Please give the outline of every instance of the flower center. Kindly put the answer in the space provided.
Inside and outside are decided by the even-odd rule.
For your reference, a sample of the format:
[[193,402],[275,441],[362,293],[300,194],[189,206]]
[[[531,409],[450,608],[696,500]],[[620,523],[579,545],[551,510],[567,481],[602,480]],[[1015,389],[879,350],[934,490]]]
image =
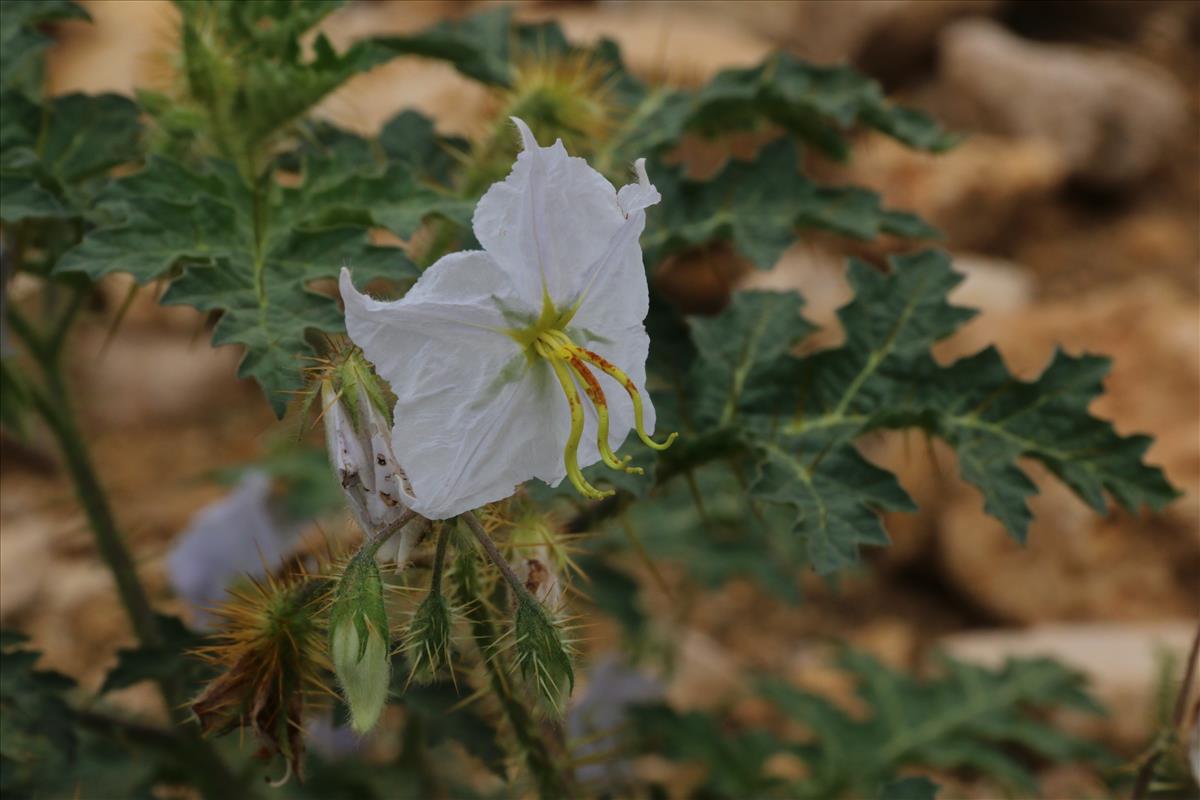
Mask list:
[[614,494],[613,490],[599,491],[585,479],[579,466],[577,453],[584,426],[584,410],[580,387],[594,408],[597,416],[597,446],[604,464],[612,469],[633,474],[643,474],[643,469],[629,465],[631,457],[618,458],[609,445],[609,414],[606,396],[591,368],[596,368],[613,378],[626,390],[633,404],[636,433],[644,444],[655,450],[666,450],[678,435],[672,432],[662,444],[652,440],[644,427],[642,402],[638,388],[626,373],[601,356],[574,343],[564,331],[578,309],[578,305],[559,312],[545,295],[542,312],[536,323],[528,328],[510,333],[513,338],[525,346],[527,354],[543,359],[551,366],[568,402],[571,422],[570,434],[564,449],[564,461],[571,484],[585,497],[597,499]]

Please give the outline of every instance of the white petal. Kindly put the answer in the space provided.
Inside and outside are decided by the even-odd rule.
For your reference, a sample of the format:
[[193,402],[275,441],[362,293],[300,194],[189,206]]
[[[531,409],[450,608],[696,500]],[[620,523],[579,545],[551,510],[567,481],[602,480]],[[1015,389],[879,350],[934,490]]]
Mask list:
[[628,215],[656,204],[661,200],[661,196],[657,190],[650,182],[645,167],[645,158],[638,158],[633,165],[638,180],[637,184],[629,184],[621,188],[618,193],[618,200],[625,214]]
[[528,303],[540,306],[543,288],[559,303],[577,294],[589,267],[606,252],[610,239],[627,217],[611,184],[581,158],[569,157],[560,139],[548,148],[538,146],[526,124],[514,118],[525,147],[506,180],[493,185],[479,202],[472,222],[477,239],[517,284],[519,295]]
[[[516,343],[496,328],[506,325],[480,291],[471,296],[478,304],[433,302],[439,292],[421,288],[427,276],[442,264],[450,270],[435,288],[464,284],[450,272],[486,269],[490,259],[482,252],[450,255],[429,270],[402,301],[378,302],[357,292],[344,271],[341,286],[348,332],[397,395],[392,434],[393,451],[412,488],[405,501],[410,507],[429,518],[442,519],[511,495],[518,485],[533,476],[556,483],[562,476],[562,450],[569,428],[565,414],[566,402],[544,363],[530,364]],[[465,295],[458,290],[454,298],[461,301]]]
[[[637,159],[635,170],[640,182],[622,187],[618,196],[627,218],[612,236],[604,252],[587,270],[580,291],[584,298],[572,324],[583,329],[604,327],[619,328],[641,324],[648,311],[648,293],[646,275],[639,239],[645,227],[645,207],[658,202],[661,197],[647,177],[644,159]],[[579,298],[572,297],[569,303],[574,304]]]
[[[641,325],[648,312],[648,286],[639,238],[645,223],[645,212],[639,210],[630,215],[614,233],[605,252],[588,269],[583,279],[578,295],[571,297],[566,305],[578,305],[578,310],[571,322],[571,327],[585,331],[596,331],[605,327],[619,329],[633,325]],[[618,361],[618,366],[626,366]]]

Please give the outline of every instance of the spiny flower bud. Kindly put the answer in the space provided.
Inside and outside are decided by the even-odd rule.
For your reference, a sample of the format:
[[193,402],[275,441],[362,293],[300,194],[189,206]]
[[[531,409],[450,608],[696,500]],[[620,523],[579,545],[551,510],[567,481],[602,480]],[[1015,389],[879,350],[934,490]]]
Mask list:
[[609,139],[621,113],[619,98],[614,91],[612,64],[588,52],[566,53],[530,53],[515,60],[509,86],[495,90],[492,100],[496,125],[486,140],[477,144],[466,172],[466,190],[475,190],[504,177],[516,153],[516,146],[507,123],[510,117],[518,117],[526,121],[539,140],[550,141],[561,139],[569,152],[590,155],[595,148]]
[[448,667],[451,648],[452,613],[448,603],[440,591],[431,590],[415,612],[405,637],[404,650],[408,656],[411,668],[411,679],[419,683],[429,683],[436,679],[439,670],[444,666]]
[[[381,531],[397,520],[407,510],[402,498],[411,492],[407,479],[392,450],[390,432],[391,424],[385,389],[358,350],[351,349],[340,354],[339,359],[324,370],[320,382],[322,413],[329,456],[344,493],[347,503],[363,531],[368,535]],[[388,554],[401,564],[406,560],[420,533],[422,522],[414,520],[392,539],[396,544],[388,549]]]
[[526,596],[518,596],[515,629],[515,644],[516,662],[524,679],[555,714],[561,713],[566,700],[574,686],[574,677],[570,654],[557,624],[548,611],[539,603]]
[[383,585],[373,548],[365,546],[350,560],[338,584],[330,610],[329,632],[330,649],[335,671],[350,709],[354,730],[364,734],[376,724],[386,702],[390,680],[388,620],[383,598]]

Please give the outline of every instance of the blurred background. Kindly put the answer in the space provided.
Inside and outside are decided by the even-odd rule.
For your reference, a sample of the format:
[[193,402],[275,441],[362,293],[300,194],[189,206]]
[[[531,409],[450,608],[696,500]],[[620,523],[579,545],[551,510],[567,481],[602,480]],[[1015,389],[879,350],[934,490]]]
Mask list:
[[[952,299],[983,311],[938,352],[954,358],[996,341],[1013,371],[1027,379],[1042,370],[1055,346],[1113,357],[1106,394],[1092,409],[1122,432],[1156,437],[1148,456],[1185,495],[1160,515],[1097,517],[1061,485],[1043,481],[1028,546],[1018,546],[983,512],[979,495],[958,480],[952,454],[917,437],[884,437],[866,443],[867,456],[897,473],[922,510],[887,520],[895,544],[835,586],[803,575],[804,600],[786,604],[749,581],[735,581],[699,598],[678,632],[682,656],[666,691],[683,708],[735,702],[746,670],[768,669],[837,693],[837,678],[821,671],[820,643],[841,636],[894,665],[909,668],[934,647],[989,665],[1009,654],[1054,656],[1088,673],[1113,714],[1088,730],[1128,753],[1145,742],[1172,653],[1178,670],[1200,608],[1200,3],[1156,1],[877,0],[873,2],[520,2],[514,6],[525,20],[555,18],[573,40],[615,39],[634,73],[649,81],[691,86],[730,66],[751,66],[777,48],[816,62],[850,62],[881,82],[889,92],[969,137],[946,156],[916,153],[880,136],[862,135],[848,164],[814,161],[809,168],[821,181],[863,184],[941,229],[966,280]],[[238,547],[269,559],[349,521],[260,521],[285,470],[234,474],[231,467],[268,460],[283,436],[256,388],[233,379],[237,348],[209,348],[210,319],[192,309],[158,307],[151,289],[131,295],[127,276],[109,276],[68,351],[87,435],[141,569],[163,608],[191,615],[220,597],[224,576],[219,563]],[[0,491],[0,623],[29,633],[45,664],[96,688],[131,635],[65,476],[36,435],[26,443],[4,439]],[[50,92],[131,92],[161,82],[172,44],[173,6],[158,0],[83,2],[96,23],[61,24],[49,58]],[[653,278],[688,311],[718,310],[739,286],[797,288],[807,297],[806,315],[823,326],[817,345],[840,338],[834,310],[850,297],[841,273],[847,253],[879,260],[888,246],[852,244],[815,234],[788,252],[773,271],[760,274],[725,251],[693,254],[666,264]],[[444,64],[406,57],[358,77],[322,104],[320,116],[368,135],[402,107],[421,109],[447,134],[477,135],[487,123],[485,90]],[[480,2],[360,2],[332,15],[323,27],[338,46],[365,35],[412,31],[480,9]],[[671,617],[671,600],[646,574],[640,601],[663,620]],[[132,710],[153,711],[158,700],[149,688],[135,686],[114,695]],[[224,555],[188,543],[189,532],[221,530]],[[716,167],[730,152],[698,143],[688,159]],[[1087,777],[1043,775],[1049,797],[1056,788]],[[670,586],[682,577],[667,560],[658,566]],[[608,647],[602,625],[587,645],[598,652]],[[747,722],[763,712],[754,701],[736,711]],[[22,303],[21,280],[10,286],[10,302]]]

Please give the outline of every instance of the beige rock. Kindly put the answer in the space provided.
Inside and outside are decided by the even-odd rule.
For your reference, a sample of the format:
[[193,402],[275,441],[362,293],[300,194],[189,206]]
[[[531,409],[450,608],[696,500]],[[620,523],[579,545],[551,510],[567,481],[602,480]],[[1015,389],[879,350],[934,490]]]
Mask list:
[[972,135],[956,148],[939,156],[912,150],[889,138],[877,134],[865,137],[855,149],[851,164],[829,176],[831,182],[860,184],[880,192],[886,206],[915,212],[942,232],[952,249],[985,250],[1004,246],[1016,214],[1030,201],[1046,198],[1060,189],[1067,176],[1067,163],[1054,145],[1038,140],[1016,140],[982,134]]
[[1092,182],[1113,185],[1134,182],[1149,175],[1162,162],[1169,145],[1183,134],[1187,121],[1187,96],[1174,78],[1152,64],[1125,56],[1026,42],[988,21],[975,19],[955,23],[941,34],[941,74],[948,90],[959,94],[982,129],[1047,142],[1057,149],[1076,176]]
[[723,68],[752,66],[765,58],[774,49],[770,39],[720,15],[706,3],[643,3],[620,2],[581,6],[533,5],[521,7],[521,18],[530,20],[551,18],[558,22],[572,41],[589,44],[605,36],[617,42],[630,69],[642,78],[674,84],[692,85],[705,82]]
[[199,329],[198,336],[169,336],[130,329],[117,332],[121,345],[104,348],[100,336],[78,341],[72,353],[75,359],[74,370],[88,386],[87,415],[94,420],[102,420],[105,427],[121,427],[140,424],[150,419],[161,421],[202,415],[228,401],[232,393],[257,391],[234,377],[241,357],[241,347],[210,347],[208,332]]
[[174,29],[179,17],[174,5],[166,0],[93,0],[83,3],[93,22],[73,21],[60,25],[58,40],[48,53],[47,81],[51,93],[85,92],[96,93],[110,91],[131,95],[136,88],[156,82],[168,75],[166,54],[175,47]]
[[690,629],[682,632],[677,643],[677,670],[668,683],[666,693],[667,700],[674,707],[680,709],[712,709],[728,701],[744,688],[743,678],[738,665],[731,655],[716,641],[697,629]]
[[969,15],[991,13],[1001,5],[997,0],[874,0],[870,2],[840,2],[836,0],[809,0],[802,2],[711,0],[703,4],[706,11],[735,21],[745,28],[786,47],[801,57],[819,63],[847,62],[860,64],[876,75],[893,76],[898,69],[906,69],[928,56],[934,46],[937,33],[953,20]]
[[1041,625],[1023,631],[996,631],[956,634],[942,640],[941,644],[953,657],[995,668],[1011,657],[1050,657],[1085,674],[1096,697],[1110,709],[1110,716],[1105,720],[1075,718],[1069,721],[1094,732],[1100,728],[1117,742],[1132,747],[1143,747],[1153,720],[1154,701],[1159,688],[1162,659],[1167,654],[1180,666],[1186,657],[1197,623],[1195,619],[1185,618],[1156,624],[1118,624],[1112,623]]
[[[479,134],[489,107],[489,92],[485,87],[458,74],[453,67],[442,61],[411,56],[397,58],[352,79],[318,105],[315,115],[363,135],[373,135],[394,115],[404,109],[415,109],[436,120],[439,131],[447,134],[471,136]],[[410,34],[430,26],[447,17],[459,16],[468,9],[465,4],[434,0],[430,2],[384,2],[351,4],[326,19],[320,28],[339,49],[349,47],[353,42],[366,37]]]

